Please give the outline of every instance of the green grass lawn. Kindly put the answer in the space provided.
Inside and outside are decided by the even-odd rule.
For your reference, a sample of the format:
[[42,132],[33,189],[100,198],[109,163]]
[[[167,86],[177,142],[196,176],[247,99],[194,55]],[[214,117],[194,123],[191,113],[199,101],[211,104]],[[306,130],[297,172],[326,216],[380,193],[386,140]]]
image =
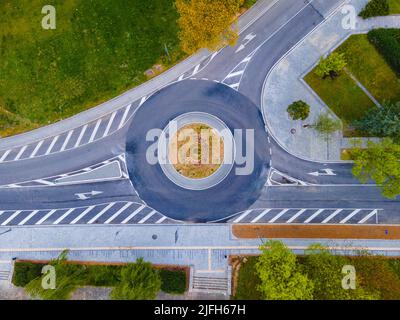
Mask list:
[[400,14],[400,0],[389,0],[390,15],[391,14]]
[[261,300],[261,293],[257,289],[258,284],[260,284],[260,280],[258,276],[255,271],[255,265],[257,261],[258,257],[247,257],[247,262],[241,264],[239,271],[239,277],[236,290],[236,295],[232,298],[235,300]]
[[[158,62],[168,66],[183,58],[179,46],[177,21],[178,16],[173,0],[150,1],[146,0],[101,0],[55,0],[50,3],[55,6],[57,14],[57,30],[44,30],[41,26],[42,15],[40,9],[49,2],[44,0],[5,0],[0,3],[0,137],[22,132],[63,119],[111,98],[147,80],[144,72]],[[168,61],[163,46],[167,45],[173,61]]]

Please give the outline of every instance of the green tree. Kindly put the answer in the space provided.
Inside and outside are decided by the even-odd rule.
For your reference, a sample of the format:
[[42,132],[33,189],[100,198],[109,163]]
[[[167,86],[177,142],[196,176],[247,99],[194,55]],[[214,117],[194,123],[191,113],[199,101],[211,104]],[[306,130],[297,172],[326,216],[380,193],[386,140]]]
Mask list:
[[112,290],[111,297],[115,300],[151,300],[155,298],[161,287],[161,279],[158,270],[155,270],[149,262],[146,262],[141,258],[134,263],[128,264],[121,269],[121,282]]
[[320,133],[327,141],[330,137],[330,135],[337,131],[341,130],[342,126],[341,121],[333,118],[328,114],[330,113],[321,113],[318,117],[316,121],[312,126],[318,133]]
[[375,143],[371,141],[368,141],[366,149],[363,149],[359,146],[353,149],[352,153],[355,164],[352,170],[354,176],[364,183],[371,179],[381,186],[382,192],[383,195],[389,198],[396,198],[400,193],[400,145],[396,144],[389,138],[384,138],[381,142]]
[[305,120],[309,116],[310,110],[310,106],[306,103],[303,101],[299,100],[294,102],[288,106],[287,111],[290,116],[293,120]]
[[263,252],[256,265],[256,269],[261,281],[258,289],[266,300],[301,300],[312,299],[313,284],[311,280],[300,272],[297,263],[295,254],[290,251],[281,241],[274,241],[272,239],[259,248]]
[[384,103],[382,108],[376,108],[368,112],[365,117],[360,120],[354,122],[354,126],[359,130],[368,134],[372,136],[383,137],[389,137],[393,139],[396,143],[400,143],[400,102],[395,103]]
[[334,52],[331,54],[326,58],[321,57],[318,66],[317,66],[315,71],[316,75],[324,79],[329,76],[332,80],[333,79],[339,75],[340,75],[340,73],[345,67],[347,63],[346,62],[345,57],[343,53],[338,53]]
[[237,13],[238,13],[243,0],[176,0],[175,3],[180,16],[178,23],[180,28],[180,32],[179,36],[181,41],[182,50],[188,54],[192,54],[201,48],[206,48],[215,50],[226,44],[235,44],[238,36],[236,24],[233,23]]

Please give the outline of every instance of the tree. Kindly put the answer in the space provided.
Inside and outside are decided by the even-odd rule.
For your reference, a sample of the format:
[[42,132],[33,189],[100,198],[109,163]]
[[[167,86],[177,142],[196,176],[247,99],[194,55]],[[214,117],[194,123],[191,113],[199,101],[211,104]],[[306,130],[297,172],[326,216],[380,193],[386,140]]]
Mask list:
[[161,287],[161,279],[158,270],[155,270],[150,263],[146,262],[141,258],[134,263],[128,264],[121,269],[121,281],[113,290],[111,294],[112,299],[117,300],[150,300],[155,298]]
[[329,139],[330,135],[337,131],[341,129],[342,127],[340,120],[334,119],[328,114],[330,113],[322,113],[318,116],[317,120],[312,126],[316,131],[322,135],[327,140]]
[[288,106],[287,111],[293,120],[304,120],[309,116],[310,110],[310,106],[306,103],[303,101],[299,100],[294,102]]
[[372,136],[383,137],[389,137],[393,139],[396,143],[400,143],[400,102],[395,103],[384,103],[382,108],[376,108],[370,111],[360,120],[354,122],[354,126],[359,130],[368,134]]
[[296,256],[280,241],[273,241],[272,239],[259,248],[263,252],[256,265],[256,269],[261,281],[261,283],[258,288],[263,295],[264,299],[271,300],[287,300],[312,299],[313,284],[311,280],[300,272],[296,260]]
[[238,35],[236,24],[232,24],[236,15],[239,11],[240,6],[244,0],[176,0],[175,3],[180,16],[178,22],[180,29],[179,38],[180,36],[182,50],[188,54],[192,54],[201,48],[207,48],[212,50],[216,50],[223,45],[236,43]]
[[343,53],[338,53],[334,52],[331,54],[326,58],[321,57],[318,66],[317,66],[315,71],[316,75],[324,79],[329,76],[332,80],[333,79],[339,75],[341,71],[345,68],[346,64],[347,64]]
[[361,182],[365,183],[370,179],[374,180],[381,187],[383,195],[393,199],[400,195],[400,145],[395,144],[390,138],[384,138],[381,142],[375,143],[371,141],[368,141],[366,149],[363,149],[359,146],[353,149],[352,153],[355,164],[352,170],[353,175],[358,178]]
[[316,300],[339,300],[372,299],[376,297],[376,295],[366,292],[361,285],[357,276],[356,277],[356,289],[343,289],[342,284],[342,280],[345,275],[342,271],[343,266],[351,264],[348,258],[338,255],[334,255],[324,247],[318,244],[314,244],[309,247],[304,258],[303,268],[306,275],[311,279],[313,279],[314,287],[313,295]]

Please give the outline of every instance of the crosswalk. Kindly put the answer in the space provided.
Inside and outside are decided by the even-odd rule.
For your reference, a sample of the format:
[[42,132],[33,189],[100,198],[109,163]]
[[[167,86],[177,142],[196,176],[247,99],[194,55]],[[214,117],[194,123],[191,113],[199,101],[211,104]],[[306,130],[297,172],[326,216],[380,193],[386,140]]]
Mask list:
[[258,208],[244,211],[230,218],[227,222],[235,224],[238,223],[250,223],[285,224],[368,224],[379,224],[379,213],[383,211],[383,209],[360,208]]
[[69,208],[47,209],[23,210],[0,210],[0,226],[51,225],[55,226],[60,225],[71,225],[124,224],[175,224],[181,222],[170,219],[153,209],[141,203],[122,201],[112,202],[95,205]]

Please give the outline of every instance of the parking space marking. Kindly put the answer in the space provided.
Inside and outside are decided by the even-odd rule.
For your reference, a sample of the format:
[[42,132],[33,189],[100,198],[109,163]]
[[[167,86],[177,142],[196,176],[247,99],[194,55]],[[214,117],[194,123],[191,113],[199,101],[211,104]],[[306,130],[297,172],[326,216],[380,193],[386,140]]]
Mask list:
[[125,219],[120,223],[125,224],[128,222],[135,216],[145,208],[145,207],[146,206],[142,205],[133,212]]

